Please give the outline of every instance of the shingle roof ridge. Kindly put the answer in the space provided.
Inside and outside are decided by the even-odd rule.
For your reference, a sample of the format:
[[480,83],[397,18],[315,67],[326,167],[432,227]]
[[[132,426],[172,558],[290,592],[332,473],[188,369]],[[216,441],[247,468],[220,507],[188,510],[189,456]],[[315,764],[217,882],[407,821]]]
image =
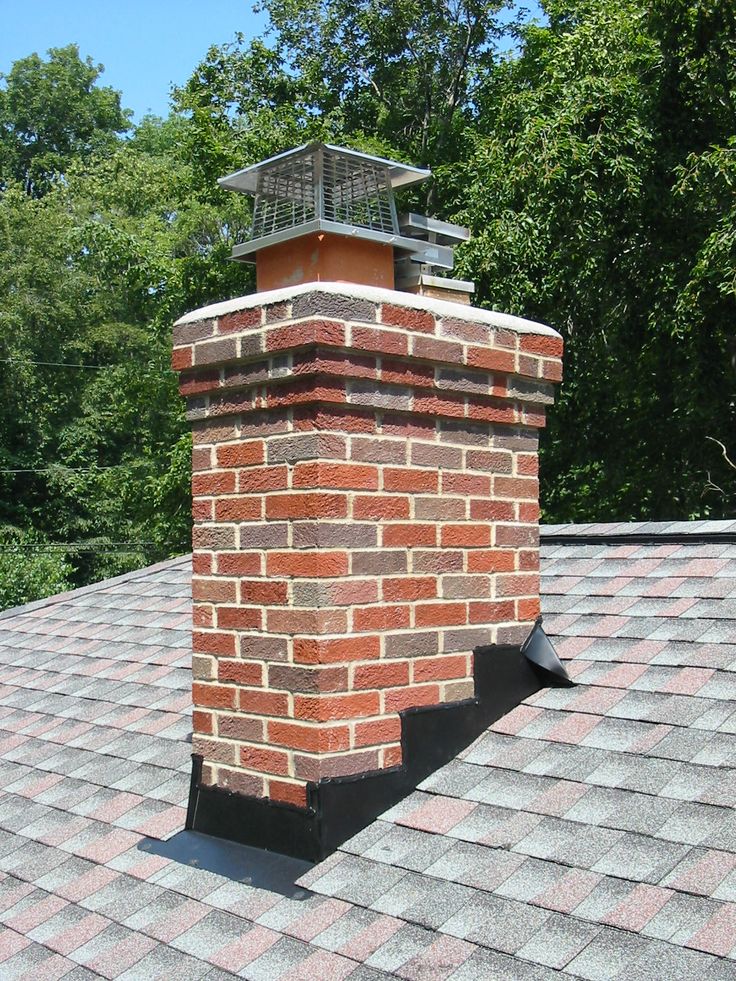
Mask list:
[[128,582],[146,578],[152,574],[170,568],[176,568],[191,562],[191,553],[183,555],[128,572],[115,577],[105,579],[71,590],[66,591],[38,600],[0,611],[0,620],[5,619],[71,600],[84,595],[107,589],[111,586],[116,586]]
[[625,543],[658,544],[672,543],[683,544],[699,544],[709,542],[736,542],[736,519],[722,519],[721,520],[625,522],[540,525],[540,538],[543,543],[552,544],[618,544]]

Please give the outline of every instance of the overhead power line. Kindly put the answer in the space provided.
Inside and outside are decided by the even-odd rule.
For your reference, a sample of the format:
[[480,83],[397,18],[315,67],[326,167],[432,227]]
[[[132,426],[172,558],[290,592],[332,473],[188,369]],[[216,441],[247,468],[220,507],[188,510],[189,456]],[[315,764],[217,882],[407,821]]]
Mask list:
[[[48,367],[60,367],[95,370],[103,370],[107,368],[122,366],[118,364],[102,365],[97,365],[81,363],[70,363],[62,362],[40,361],[23,358],[0,358],[0,363],[14,363]],[[161,373],[174,374],[173,369],[159,367],[154,369]]]
[[54,465],[49,467],[39,468],[5,469],[0,469],[0,474],[48,473],[57,471],[80,472],[87,472],[104,471],[124,468],[136,464],[120,464],[116,465],[111,465],[88,467],[70,467],[63,465]]
[[65,543],[46,543],[19,543],[12,545],[0,545],[0,551],[6,552],[21,549],[25,549],[46,552],[52,552],[69,550],[80,551],[94,551],[98,552],[119,550],[125,548],[132,548],[137,549],[152,547],[160,547],[156,542],[115,542],[105,543],[87,542]]

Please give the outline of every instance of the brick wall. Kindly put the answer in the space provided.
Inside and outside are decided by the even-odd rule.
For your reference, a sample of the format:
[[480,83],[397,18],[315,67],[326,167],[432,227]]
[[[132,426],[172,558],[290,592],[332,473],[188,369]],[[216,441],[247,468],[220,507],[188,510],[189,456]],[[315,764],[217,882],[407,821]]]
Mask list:
[[304,806],[307,781],[389,767],[401,763],[399,710],[472,697],[472,649],[479,644],[521,642],[539,611],[537,434],[561,371],[561,339],[547,328],[469,307],[374,288],[319,285],[243,298],[190,314],[175,326],[173,360],[193,428],[194,566],[194,752],[204,756],[204,783]]

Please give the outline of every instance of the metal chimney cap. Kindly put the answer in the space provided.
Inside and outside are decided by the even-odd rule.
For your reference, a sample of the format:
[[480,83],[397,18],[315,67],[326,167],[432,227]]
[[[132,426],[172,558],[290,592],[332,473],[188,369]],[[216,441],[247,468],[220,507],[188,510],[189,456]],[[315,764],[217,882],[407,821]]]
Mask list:
[[246,193],[255,194],[257,190],[258,175],[275,164],[284,162],[290,159],[312,154],[321,149],[326,150],[338,155],[358,160],[387,168],[389,181],[392,188],[406,187],[420,182],[431,176],[431,171],[342,147],[318,142],[310,144],[305,144],[281,153],[218,179],[218,183],[225,189]]

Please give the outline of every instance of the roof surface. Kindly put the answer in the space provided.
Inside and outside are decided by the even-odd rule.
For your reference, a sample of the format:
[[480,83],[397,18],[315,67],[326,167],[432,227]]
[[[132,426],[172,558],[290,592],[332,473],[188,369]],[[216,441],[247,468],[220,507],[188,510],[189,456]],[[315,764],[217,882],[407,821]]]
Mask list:
[[711,541],[660,544],[657,525],[636,529],[655,538],[649,543],[616,542],[634,526],[594,527],[609,543],[587,544],[566,526],[566,543],[542,546],[545,626],[578,686],[543,690],[501,720],[420,788],[300,880],[306,889],[283,895],[177,859],[189,779],[189,560],[184,558],[0,615],[0,974],[0,978],[218,978],[239,974],[255,981],[398,977],[460,981],[563,978],[719,981],[736,977],[736,546],[723,537],[736,523],[707,524]]

